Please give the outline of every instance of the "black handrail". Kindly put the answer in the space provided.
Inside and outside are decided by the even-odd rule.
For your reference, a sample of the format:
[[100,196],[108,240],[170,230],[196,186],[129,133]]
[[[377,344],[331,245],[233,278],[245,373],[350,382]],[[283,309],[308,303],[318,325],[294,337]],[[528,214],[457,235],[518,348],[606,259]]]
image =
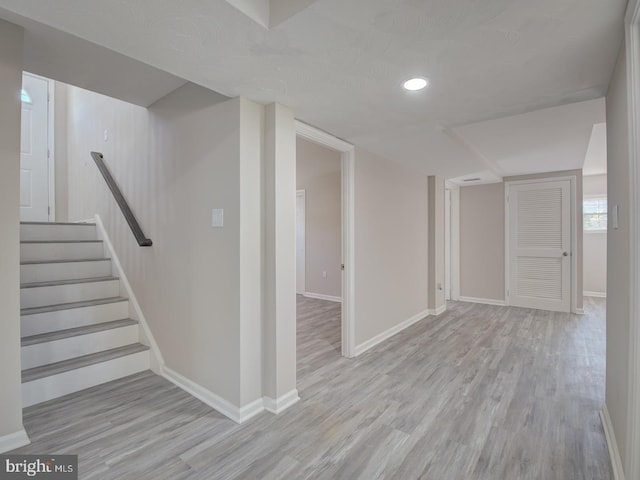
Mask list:
[[136,239],[139,246],[144,247],[152,246],[152,240],[145,237],[145,236],[139,224],[119,188],[105,164],[101,153],[97,152],[91,152],[91,155],[107,184],[120,208]]

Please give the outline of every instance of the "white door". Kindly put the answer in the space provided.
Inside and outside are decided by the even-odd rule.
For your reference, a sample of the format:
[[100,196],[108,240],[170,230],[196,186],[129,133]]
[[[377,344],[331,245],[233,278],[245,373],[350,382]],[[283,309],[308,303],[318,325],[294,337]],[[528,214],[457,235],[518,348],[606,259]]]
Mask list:
[[48,84],[47,80],[24,73],[23,78],[21,128],[20,190],[20,220],[25,221],[34,221],[45,222],[49,220],[49,182],[48,159]]
[[509,278],[508,299],[510,305],[556,311],[569,312],[571,307],[571,184],[569,180],[554,181],[524,184],[508,184],[508,201],[509,229],[508,274]]
[[296,191],[296,294],[304,294],[306,289],[305,282],[305,264],[306,260],[305,249],[305,190]]

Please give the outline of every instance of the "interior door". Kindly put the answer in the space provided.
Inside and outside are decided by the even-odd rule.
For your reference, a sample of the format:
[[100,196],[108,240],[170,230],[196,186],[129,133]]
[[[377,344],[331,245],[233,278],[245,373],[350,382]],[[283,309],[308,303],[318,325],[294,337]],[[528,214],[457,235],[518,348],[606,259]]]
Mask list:
[[25,221],[34,221],[45,222],[49,220],[49,178],[48,155],[48,84],[47,80],[25,73],[23,78],[21,127],[20,189],[20,220]]
[[305,278],[306,262],[305,239],[305,191],[297,191],[296,194],[296,294],[304,294],[306,289]]
[[526,184],[509,184],[507,197],[509,221],[508,255],[509,273],[508,297],[510,305],[556,311],[569,312],[571,307],[571,184],[569,180],[561,180]]

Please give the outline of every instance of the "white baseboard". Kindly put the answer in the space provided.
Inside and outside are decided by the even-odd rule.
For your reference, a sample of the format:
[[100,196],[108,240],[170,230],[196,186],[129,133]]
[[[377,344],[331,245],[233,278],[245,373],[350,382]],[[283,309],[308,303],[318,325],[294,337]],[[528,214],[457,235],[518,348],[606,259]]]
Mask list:
[[342,301],[341,297],[327,295],[314,293],[310,292],[305,292],[303,295],[306,297],[311,298],[329,301],[341,303]]
[[474,297],[460,296],[459,301],[475,303],[491,305],[500,306],[505,306],[505,300],[490,299],[480,298]]
[[600,298],[606,298],[606,292],[605,292],[584,291],[583,292],[583,296],[593,297]]
[[612,423],[606,406],[605,404],[600,413],[601,420],[607,444],[611,462],[614,480],[625,480],[624,471]]
[[354,356],[358,356],[371,348],[396,334],[430,315],[430,311],[428,309],[415,315],[401,323],[396,325],[355,347],[354,352]]
[[105,228],[100,216],[96,213],[95,221],[99,238],[104,242],[105,247],[120,280],[129,300],[129,304],[133,309],[134,314],[131,315],[133,319],[138,321],[142,329],[145,341],[151,349],[151,359],[150,363],[151,369],[155,373],[160,375],[164,361],[158,345],[155,340],[140,306],[120,262],[116,252]]
[[445,312],[447,308],[446,307],[446,303],[435,309],[429,309],[429,315],[436,316],[437,316]]
[[237,407],[209,390],[167,367],[163,365],[161,375],[168,380],[186,392],[200,400],[220,413],[226,416],[235,422],[241,424],[264,410],[263,400],[259,399],[243,407]]
[[26,445],[30,444],[30,440],[25,430],[22,429],[18,431],[7,435],[0,436],[0,454],[8,452]]
[[300,400],[297,389],[294,389],[286,394],[279,397],[280,398],[275,399],[268,397],[263,397],[264,406],[265,410],[275,414],[279,414]]
[[574,314],[583,315],[585,314],[584,308],[580,308],[576,307],[573,312]]

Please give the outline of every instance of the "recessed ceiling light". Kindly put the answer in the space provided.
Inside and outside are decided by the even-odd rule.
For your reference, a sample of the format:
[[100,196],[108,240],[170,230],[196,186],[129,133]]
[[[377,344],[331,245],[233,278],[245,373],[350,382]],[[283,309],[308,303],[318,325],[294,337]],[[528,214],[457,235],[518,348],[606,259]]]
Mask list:
[[423,89],[428,86],[429,83],[427,79],[423,78],[414,78],[406,81],[403,85],[405,89],[411,91],[415,91]]

